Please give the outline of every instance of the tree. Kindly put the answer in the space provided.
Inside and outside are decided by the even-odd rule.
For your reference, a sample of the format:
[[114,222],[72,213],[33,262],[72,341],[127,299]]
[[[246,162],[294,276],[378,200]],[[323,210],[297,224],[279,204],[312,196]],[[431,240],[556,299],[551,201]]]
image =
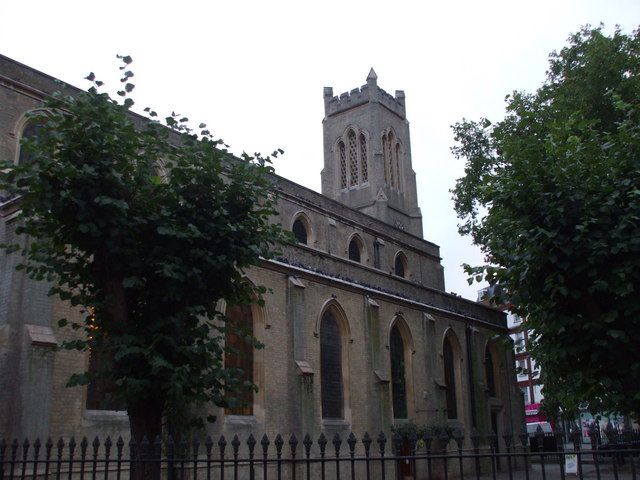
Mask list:
[[466,268],[474,279],[500,283],[508,294],[499,301],[512,303],[533,330],[532,356],[541,364],[545,383],[545,402],[571,409],[581,403],[595,412],[614,412],[640,414],[640,358],[638,351],[640,325],[640,32],[627,36],[618,29],[609,37],[601,29],[587,26],[570,37],[568,46],[551,54],[546,81],[535,93],[515,92],[507,97],[506,118],[494,124],[487,120],[458,122],[453,128],[457,144],[452,150],[457,157],[466,160],[465,174],[452,191],[461,234],[469,235],[486,255],[486,265]]
[[[162,415],[179,406],[213,402],[221,407],[230,404],[235,390],[255,387],[240,380],[239,372],[223,366],[225,321],[215,307],[219,299],[242,305],[265,291],[244,281],[242,270],[274,256],[278,243],[288,239],[279,224],[271,221],[276,212],[271,188],[269,158],[233,158],[201,123],[197,135],[186,126],[189,119],[173,114],[161,125],[154,110],[146,109],[151,119],[144,119],[132,113],[130,57],[122,57],[122,105],[98,90],[102,85],[92,73],[88,78],[93,84],[89,91],[66,96],[58,94],[44,101],[44,109],[33,120],[39,124],[38,134],[23,145],[30,153],[30,162],[18,165],[5,163],[0,188],[20,197],[20,244],[3,246],[9,251],[21,250],[25,259],[21,266],[32,278],[54,282],[50,292],[84,311],[84,321],[61,319],[59,323],[84,332],[81,338],[64,343],[63,348],[98,351],[112,362],[96,374],[116,386],[113,395],[127,405],[133,437],[153,439],[162,432]],[[91,379],[88,373],[73,376],[69,384],[87,384]]]

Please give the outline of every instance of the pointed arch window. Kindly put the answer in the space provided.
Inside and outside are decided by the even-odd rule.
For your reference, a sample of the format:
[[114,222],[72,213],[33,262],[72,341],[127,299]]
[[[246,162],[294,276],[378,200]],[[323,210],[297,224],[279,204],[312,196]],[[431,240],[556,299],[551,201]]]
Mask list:
[[22,141],[34,138],[38,136],[43,126],[44,119],[41,117],[39,118],[30,118],[25,124],[21,133],[18,160],[18,164],[28,164],[33,162],[33,156],[26,147],[25,149]]
[[320,328],[320,350],[321,372],[321,392],[322,418],[327,419],[339,419],[344,418],[343,401],[344,396],[342,370],[342,342],[340,328],[334,314],[331,309],[327,309],[322,316]]
[[292,227],[292,231],[298,243],[306,245],[308,244],[308,227],[302,217],[298,217],[293,223]]
[[360,148],[360,167],[362,183],[368,182],[368,168],[367,147],[365,135],[361,133],[359,138]]
[[487,346],[485,353],[485,373],[487,389],[490,397],[496,397],[495,375],[494,372],[494,364],[490,348]]
[[241,386],[241,390],[233,395],[236,405],[225,409],[225,415],[243,415],[248,416],[253,415],[253,408],[254,392],[252,387],[246,386],[253,383],[254,347],[252,342],[253,334],[253,317],[250,305],[230,306],[226,312],[227,317],[225,339],[225,368],[237,369]]
[[446,391],[446,401],[447,415],[448,419],[458,419],[458,414],[456,392],[456,374],[454,352],[449,335],[444,339],[443,350],[444,376]]
[[357,262],[361,262],[362,243],[358,236],[354,235],[349,244],[348,251],[349,259]]
[[398,277],[406,278],[408,271],[408,266],[406,256],[402,252],[398,252],[395,259],[394,266],[394,271],[395,275],[400,276]]
[[397,419],[403,419],[408,418],[407,405],[406,373],[405,362],[405,345],[401,333],[397,324],[391,329],[390,344],[391,376],[392,388],[393,417]]

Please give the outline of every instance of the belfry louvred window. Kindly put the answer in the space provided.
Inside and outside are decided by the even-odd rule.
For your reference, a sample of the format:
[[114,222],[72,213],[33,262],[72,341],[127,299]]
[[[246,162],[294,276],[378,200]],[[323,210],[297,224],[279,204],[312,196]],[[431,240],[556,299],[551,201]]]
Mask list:
[[337,146],[337,151],[339,167],[339,183],[341,189],[353,188],[368,183],[368,153],[367,138],[364,133],[357,134],[354,129],[349,129],[344,137],[339,139]]
[[384,174],[385,184],[400,190],[400,166],[402,153],[400,143],[394,134],[392,130],[382,135],[382,150],[384,161]]
[[367,150],[366,139],[364,134],[360,134],[359,142],[360,144],[360,163],[361,177],[362,183],[368,182],[368,171]]
[[344,142],[340,141],[338,145],[339,150],[340,172],[340,180],[341,188],[343,189],[347,188],[347,179],[346,156],[346,151]]

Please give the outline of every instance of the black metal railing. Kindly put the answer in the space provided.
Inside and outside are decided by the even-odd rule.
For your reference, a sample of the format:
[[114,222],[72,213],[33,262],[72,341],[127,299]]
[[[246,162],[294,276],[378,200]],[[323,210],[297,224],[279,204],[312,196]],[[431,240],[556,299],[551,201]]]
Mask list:
[[91,443],[85,436],[78,444],[72,437],[68,442],[61,439],[54,443],[51,439],[8,443],[0,440],[0,480],[146,480],[289,479],[424,479],[428,480],[462,478],[500,480],[504,479],[549,480],[570,478],[574,472],[579,479],[636,479],[640,450],[629,445],[624,448],[582,449],[580,431],[571,432],[572,445],[565,448],[563,432],[553,432],[557,440],[555,451],[546,451],[543,440],[546,436],[542,432],[532,435],[544,447],[531,451],[532,438],[526,433],[517,436],[489,434],[481,435],[474,430],[468,437],[459,429],[451,434],[400,437],[394,434],[389,440],[383,432],[373,439],[367,432],[359,439],[353,432],[346,436],[320,434],[315,440],[306,434],[300,442],[294,434],[286,438],[279,434],[271,438],[265,434],[258,439],[251,434],[244,438],[234,435],[230,440],[224,437],[175,441],[171,438],[139,441],[107,438],[102,442],[96,437]]

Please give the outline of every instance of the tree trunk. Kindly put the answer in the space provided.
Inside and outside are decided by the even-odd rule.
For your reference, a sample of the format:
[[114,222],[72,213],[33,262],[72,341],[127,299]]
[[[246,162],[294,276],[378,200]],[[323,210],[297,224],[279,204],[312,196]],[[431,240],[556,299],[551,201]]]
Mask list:
[[156,441],[160,442],[162,431],[163,402],[161,398],[149,396],[144,399],[129,404],[128,409],[131,437],[135,443],[131,453],[131,469],[130,480],[160,480],[160,461],[162,453],[160,448],[156,448]]

